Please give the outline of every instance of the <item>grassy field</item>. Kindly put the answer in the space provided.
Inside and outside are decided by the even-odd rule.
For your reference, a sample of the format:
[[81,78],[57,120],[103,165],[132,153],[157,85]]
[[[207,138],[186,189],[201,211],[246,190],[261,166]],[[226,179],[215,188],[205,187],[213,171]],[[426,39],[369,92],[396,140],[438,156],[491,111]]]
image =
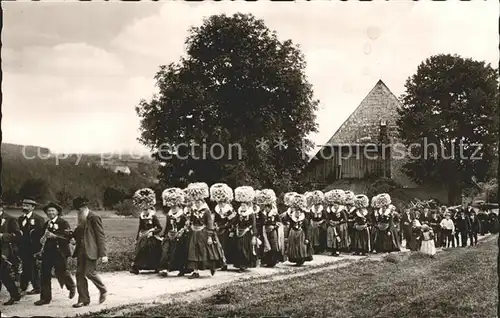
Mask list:
[[252,317],[275,316],[308,317],[490,317],[496,316],[497,300],[497,236],[489,239],[477,247],[451,249],[441,253],[434,259],[418,254],[391,254],[382,261],[362,261],[343,268],[280,281],[261,283],[252,282],[236,283],[230,287],[222,290],[214,296],[193,302],[177,302],[167,305],[161,305],[125,314],[129,316],[155,316],[184,317],[206,316],[221,317]]
[[[96,211],[102,218],[107,239],[106,239],[109,261],[107,264],[100,264],[98,268],[101,271],[114,271],[129,270],[131,262],[133,258],[133,254],[135,243],[135,238],[137,233],[139,220],[137,218],[119,217],[112,211]],[[76,213],[73,212],[64,216],[72,228],[76,228],[77,222]],[[6,212],[13,216],[17,217],[21,215],[21,210],[7,210]],[[76,265],[76,259],[70,259],[70,269],[75,271]],[[159,212],[160,221],[163,225],[165,223],[164,216]],[[47,219],[44,211],[36,211],[36,213]]]

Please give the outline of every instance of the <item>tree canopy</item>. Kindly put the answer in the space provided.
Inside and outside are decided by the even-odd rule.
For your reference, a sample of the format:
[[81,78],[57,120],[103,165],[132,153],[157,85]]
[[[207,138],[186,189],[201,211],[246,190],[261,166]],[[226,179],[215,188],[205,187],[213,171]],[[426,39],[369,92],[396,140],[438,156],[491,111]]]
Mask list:
[[[185,186],[188,182],[201,181],[209,183],[226,182],[232,186],[247,185],[258,187],[271,187],[285,191],[295,186],[299,173],[307,162],[306,152],[310,149],[312,143],[306,138],[309,133],[316,131],[315,114],[318,103],[313,97],[313,91],[305,76],[305,60],[298,47],[290,40],[280,41],[275,31],[268,29],[262,21],[249,14],[238,13],[232,16],[214,15],[205,20],[201,26],[191,28],[186,43],[186,55],[177,63],[161,66],[155,77],[160,92],[149,101],[142,100],[136,110],[141,120],[141,142],[155,151],[156,158],[165,164],[160,170],[162,182],[172,186]],[[193,152],[179,146],[188,143],[205,144],[207,149],[198,148]],[[210,155],[210,148],[216,144],[223,145],[225,156],[220,157],[220,149]],[[256,149],[257,141],[262,138],[268,141],[269,148]],[[280,149],[273,143],[281,137],[287,145]]]
[[418,144],[422,147],[412,147],[412,158],[406,166],[408,174],[418,182],[446,183],[450,189],[450,201],[457,202],[462,189],[471,184],[472,179],[483,180],[496,176],[496,167],[498,144],[498,99],[499,95],[498,84],[498,72],[487,63],[452,55],[434,55],[419,65],[416,74],[408,78],[405,85],[406,91],[402,98],[403,106],[400,110],[400,117],[398,121],[399,132],[406,145]]

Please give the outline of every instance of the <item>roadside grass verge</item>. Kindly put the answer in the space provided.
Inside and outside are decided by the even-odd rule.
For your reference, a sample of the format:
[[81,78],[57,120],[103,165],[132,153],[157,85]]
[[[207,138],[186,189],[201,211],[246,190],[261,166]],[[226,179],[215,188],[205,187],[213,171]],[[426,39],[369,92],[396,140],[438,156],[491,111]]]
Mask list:
[[[497,293],[497,271],[496,264],[498,249],[495,236],[489,238],[476,247],[447,250],[432,258],[417,253],[409,254],[390,255],[379,261],[363,260],[348,266],[271,282],[246,281],[233,283],[220,289],[216,293],[202,299],[189,302],[183,301],[175,301],[169,304],[148,306],[143,308],[136,306],[129,311],[124,312],[122,316],[205,317],[209,316],[240,317],[258,317],[267,316],[316,317],[321,316],[338,317],[496,317]],[[104,311],[97,316],[106,315]]]

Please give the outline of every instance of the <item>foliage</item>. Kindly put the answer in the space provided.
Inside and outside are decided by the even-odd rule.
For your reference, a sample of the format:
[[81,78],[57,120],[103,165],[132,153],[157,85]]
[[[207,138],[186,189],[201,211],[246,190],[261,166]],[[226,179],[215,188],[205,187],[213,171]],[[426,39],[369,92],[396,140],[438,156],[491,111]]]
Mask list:
[[498,197],[498,179],[495,178],[490,180],[486,182],[481,182],[478,184],[480,188],[480,194],[484,197],[487,202],[495,203],[499,202]]
[[21,186],[19,190],[19,198],[30,198],[35,200],[39,202],[42,202],[48,199],[49,195],[49,189],[48,184],[46,180],[41,178],[29,178],[24,181]]
[[151,185],[152,180],[150,176],[139,175],[133,168],[130,175],[117,174],[112,171],[92,162],[79,161],[77,165],[77,158],[62,160],[56,164],[54,159],[45,160],[37,158],[27,159],[19,154],[6,153],[2,148],[2,191],[3,199],[9,204],[18,204],[24,196],[33,195],[43,204],[48,201],[58,201],[66,208],[71,207],[71,201],[74,197],[82,195],[87,196],[91,202],[91,207],[103,207],[103,195],[106,188],[111,187],[118,189],[122,189],[124,185],[134,190]]
[[104,192],[103,197],[103,206],[106,208],[110,208],[117,204],[121,202],[127,197],[127,193],[123,190],[121,189],[117,189],[113,187],[107,187]]
[[126,199],[114,205],[113,209],[115,210],[117,215],[124,216],[137,216],[139,212],[138,210],[133,203],[133,199]]
[[74,198],[68,190],[62,189],[56,193],[55,197],[58,203],[59,204],[64,207],[72,207],[72,201]]
[[[268,29],[262,21],[249,14],[237,14],[231,16],[215,15],[205,19],[202,26],[191,28],[186,42],[187,54],[177,63],[161,66],[155,78],[160,93],[149,101],[142,100],[136,110],[141,119],[141,142],[156,151],[155,157],[166,164],[160,170],[160,178],[170,186],[185,187],[189,182],[204,181],[210,185],[219,182],[226,183],[232,187],[247,185],[257,188],[271,188],[286,192],[296,186],[299,173],[307,162],[305,154],[309,150],[311,142],[305,139],[308,134],[316,131],[315,112],[319,101],[313,99],[312,86],[306,81],[304,56],[290,40],[280,41],[275,32]],[[215,144],[223,145],[225,156],[218,158],[218,150],[210,157],[209,150]],[[270,149],[256,150],[256,141],[261,138],[269,140]],[[273,147],[273,139],[285,138],[288,146],[283,150]],[[205,144],[206,150],[197,145],[192,152],[188,147],[188,143]]]
[[[473,176],[480,180],[486,179],[489,173],[495,173],[490,168],[498,158],[498,99],[499,95],[498,84],[498,70],[493,69],[489,64],[453,55],[436,55],[429,58],[419,65],[417,72],[405,82],[406,91],[402,98],[403,105],[398,122],[400,136],[406,145],[415,144],[422,145],[419,149],[413,148],[412,155],[419,159],[410,160],[406,166],[407,174],[418,182],[435,183],[446,182],[450,189],[450,203],[455,202],[460,198],[461,189],[470,184]],[[484,145],[476,154],[477,145]],[[475,156],[481,160],[474,160]]]
[[392,179],[383,177],[374,181],[373,183],[369,185],[366,192],[368,197],[371,198],[376,195],[378,194],[385,193],[391,194],[395,191],[394,190],[402,188],[401,185]]

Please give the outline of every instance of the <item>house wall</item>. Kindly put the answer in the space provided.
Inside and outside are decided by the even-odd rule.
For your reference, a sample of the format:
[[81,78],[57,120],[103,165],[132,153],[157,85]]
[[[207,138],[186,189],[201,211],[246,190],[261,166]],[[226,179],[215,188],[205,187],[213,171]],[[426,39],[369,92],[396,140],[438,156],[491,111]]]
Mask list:
[[350,149],[344,146],[341,153],[338,148],[334,150],[334,154],[332,155],[326,151],[322,154],[324,159],[314,159],[310,162],[305,176],[307,181],[312,182],[324,183],[342,179],[360,179],[386,176],[391,178],[391,168],[389,158],[389,153],[390,149],[386,149],[386,155],[382,156],[375,151],[370,151],[370,148],[366,149],[362,147],[353,147]]

